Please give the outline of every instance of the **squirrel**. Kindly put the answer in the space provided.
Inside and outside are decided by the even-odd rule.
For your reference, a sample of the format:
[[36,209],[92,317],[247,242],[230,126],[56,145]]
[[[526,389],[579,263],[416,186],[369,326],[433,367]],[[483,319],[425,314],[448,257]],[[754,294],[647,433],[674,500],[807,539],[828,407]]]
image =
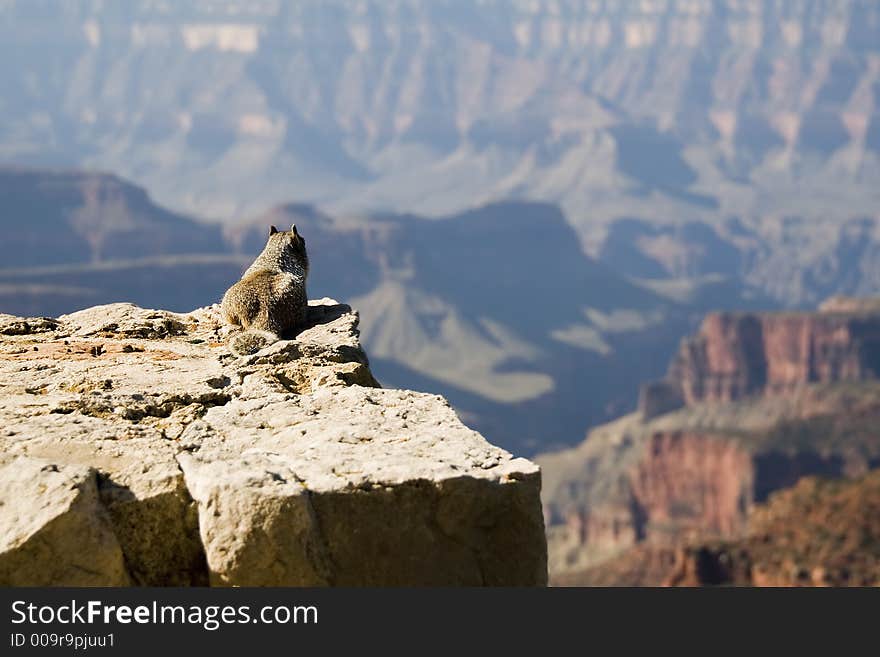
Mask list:
[[226,322],[244,329],[230,337],[229,345],[233,353],[239,356],[252,354],[299,328],[303,327],[306,321],[308,304],[306,290],[306,282],[309,266],[305,243],[294,223],[289,231],[279,231],[271,225],[267,245],[238,281],[227,290],[221,302],[221,311]]

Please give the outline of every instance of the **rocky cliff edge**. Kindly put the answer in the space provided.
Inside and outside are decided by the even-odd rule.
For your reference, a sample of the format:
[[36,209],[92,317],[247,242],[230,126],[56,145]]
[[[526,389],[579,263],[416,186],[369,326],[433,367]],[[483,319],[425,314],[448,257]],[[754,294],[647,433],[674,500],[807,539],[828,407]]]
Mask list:
[[294,340],[280,341],[252,356],[236,359],[225,346],[227,334],[215,305],[185,315],[122,304],[95,307],[55,319],[0,316],[0,585],[545,585],[546,551],[540,502],[539,467],[493,446],[461,423],[443,397],[409,391],[379,389],[358,341],[356,312],[325,298],[310,304],[310,326]]

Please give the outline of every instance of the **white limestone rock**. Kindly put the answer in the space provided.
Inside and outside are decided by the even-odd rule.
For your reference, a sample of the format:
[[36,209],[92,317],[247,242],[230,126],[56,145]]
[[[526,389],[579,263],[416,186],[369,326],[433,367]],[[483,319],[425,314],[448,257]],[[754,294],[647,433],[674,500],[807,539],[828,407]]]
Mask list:
[[[358,339],[356,312],[327,298],[310,304],[310,327],[251,356],[236,358],[225,345],[229,334],[215,305],[184,314],[113,303],[53,319],[0,317],[0,514],[3,548],[0,558],[0,584],[277,585],[371,585],[546,584],[546,550],[539,497],[540,475],[537,466],[491,445],[464,425],[440,396],[378,388]],[[100,568],[78,571],[87,551],[99,556]]]

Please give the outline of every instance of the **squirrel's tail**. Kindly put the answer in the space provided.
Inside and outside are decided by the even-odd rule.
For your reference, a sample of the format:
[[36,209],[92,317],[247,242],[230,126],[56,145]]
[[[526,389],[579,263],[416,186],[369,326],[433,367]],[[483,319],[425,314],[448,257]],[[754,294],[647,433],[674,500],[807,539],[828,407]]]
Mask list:
[[229,347],[236,356],[244,356],[253,354],[262,349],[270,344],[279,340],[279,336],[269,331],[254,329],[249,329],[236,333],[229,338]]

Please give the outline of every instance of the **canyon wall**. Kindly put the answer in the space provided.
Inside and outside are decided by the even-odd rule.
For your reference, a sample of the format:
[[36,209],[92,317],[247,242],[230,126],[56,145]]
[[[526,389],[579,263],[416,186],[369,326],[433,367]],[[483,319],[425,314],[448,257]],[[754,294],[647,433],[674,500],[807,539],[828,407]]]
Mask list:
[[620,586],[877,586],[880,582],[880,492],[880,470],[852,480],[829,480],[813,477],[804,478],[794,487],[774,493],[767,503],[756,507],[751,517],[747,534],[735,540],[697,540],[677,546],[663,546],[644,543],[586,571],[561,575],[555,579],[558,585]]
[[[862,310],[856,305],[827,306],[823,312],[749,313],[712,313],[705,318],[696,336],[684,339],[671,365],[665,382],[686,405],[704,402],[732,402],[755,394],[782,395],[807,384],[867,381],[880,378],[880,315]],[[666,408],[675,395],[661,385],[656,385],[643,391],[642,407],[648,415],[656,414],[655,406]]]
[[[710,314],[695,337],[684,340],[666,379],[643,388],[640,411],[593,430],[579,447],[538,457],[544,473],[551,575],[560,582],[594,582],[603,562],[643,544],[645,550],[668,550],[703,540],[745,537],[755,505],[807,475],[855,478],[880,465],[880,350],[880,319],[875,302],[838,299],[814,313]],[[672,560],[658,552],[645,557],[644,566],[653,572]],[[622,578],[625,563],[640,570],[639,557],[624,557],[608,566]]]

